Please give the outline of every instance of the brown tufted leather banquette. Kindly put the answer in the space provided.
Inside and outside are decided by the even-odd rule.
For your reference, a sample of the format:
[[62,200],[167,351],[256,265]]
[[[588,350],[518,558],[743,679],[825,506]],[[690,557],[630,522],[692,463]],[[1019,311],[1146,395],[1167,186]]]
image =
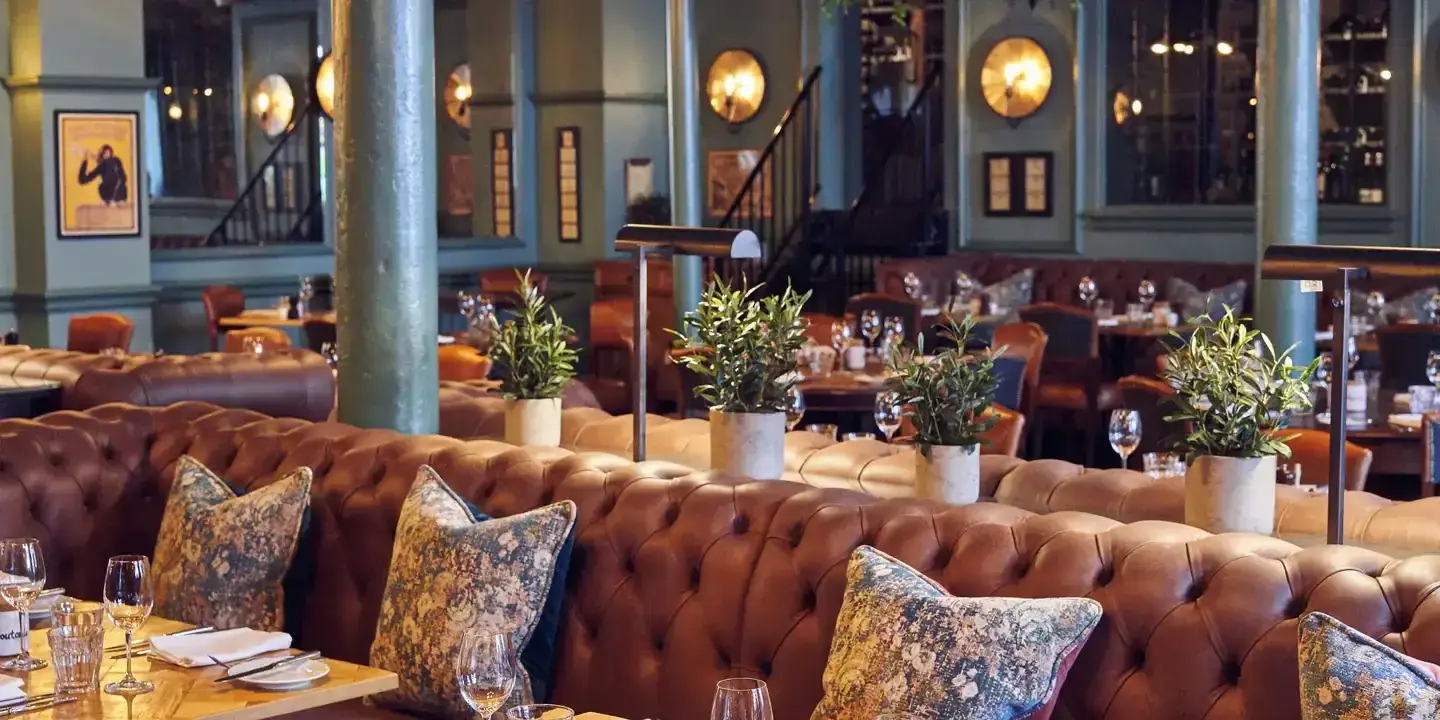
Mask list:
[[[313,589],[306,595],[299,644],[344,659],[364,661],[379,611],[399,509],[420,463],[432,464],[460,494],[493,515],[508,515],[564,498],[576,502],[580,515],[557,661],[556,701],[629,718],[704,718],[717,679],[751,674],[769,681],[778,720],[806,719],[820,696],[822,671],[843,593],[847,557],[860,544],[871,544],[926,572],[954,594],[976,596],[1090,596],[1106,611],[1062,689],[1060,716],[1079,720],[1298,719],[1296,617],[1320,609],[1423,661],[1440,662],[1440,556],[1397,561],[1361,548],[1300,547],[1253,534],[1214,536],[1186,526],[1154,521],[1129,525],[1081,512],[1038,515],[993,502],[957,508],[783,482],[744,482],[657,463],[637,466],[611,456],[359,430],[187,403],[158,409],[114,405],[0,425],[0,536],[31,535],[41,538],[54,582],[93,596],[110,553],[151,549],[177,457],[190,452],[239,486],[254,489],[303,464],[315,468],[312,527],[318,545]],[[342,706],[323,716],[354,717]]]
[[223,407],[250,409],[274,416],[321,420],[328,416],[334,403],[334,375],[319,354],[300,350],[276,350],[263,355],[210,353],[194,356],[137,354],[116,357],[51,349],[33,349],[22,346],[0,347],[0,376],[53,380],[63,384],[63,406],[68,409],[84,409],[115,401],[157,407],[183,401],[204,401]]

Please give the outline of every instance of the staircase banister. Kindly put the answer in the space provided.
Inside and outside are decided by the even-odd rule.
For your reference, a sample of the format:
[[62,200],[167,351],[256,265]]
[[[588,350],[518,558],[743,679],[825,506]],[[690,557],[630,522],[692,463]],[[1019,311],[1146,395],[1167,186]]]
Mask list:
[[822,68],[817,65],[807,76],[795,99],[787,109],[773,132],[772,137],[763,150],[747,179],[735,196],[721,223],[722,226],[728,225],[763,172],[767,160],[773,156],[781,136],[799,114],[800,110],[808,99],[820,75]]
[[[317,110],[315,103],[308,101],[300,113],[293,116],[285,132],[274,145],[264,161],[256,167],[262,169],[272,164],[275,159],[297,131],[303,127],[303,123]],[[212,236],[217,232],[223,231],[227,224],[242,209],[245,200],[261,182],[263,177],[263,172],[256,171],[252,176],[244,188],[236,197],[235,201],[210,234]]]
[[[943,64],[937,60],[932,66],[921,89],[904,113],[903,118],[907,121],[911,120],[916,112],[920,109],[943,75]],[[895,153],[903,137],[903,133],[896,133],[892,135],[880,162],[876,164],[872,175],[883,176],[890,159]],[[853,216],[862,205],[876,183],[877,177],[865,177],[860,191],[850,205],[848,212]]]

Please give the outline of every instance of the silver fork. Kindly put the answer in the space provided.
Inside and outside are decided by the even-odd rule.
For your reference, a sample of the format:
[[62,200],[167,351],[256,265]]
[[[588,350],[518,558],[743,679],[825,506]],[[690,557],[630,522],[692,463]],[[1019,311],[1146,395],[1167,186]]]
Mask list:
[[[273,650],[256,654],[251,656],[230,661],[229,663],[224,662],[213,656],[206,656],[216,665],[224,668],[228,671],[231,670],[234,666],[249,662],[275,653],[288,652],[284,650]],[[279,656],[274,659],[281,659]]]

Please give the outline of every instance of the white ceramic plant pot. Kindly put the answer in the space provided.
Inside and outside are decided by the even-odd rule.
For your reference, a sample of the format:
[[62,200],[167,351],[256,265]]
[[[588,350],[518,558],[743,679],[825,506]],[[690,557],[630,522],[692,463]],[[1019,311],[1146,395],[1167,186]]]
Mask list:
[[543,446],[556,446],[560,445],[562,403],[560,398],[507,400],[505,408],[505,443],[518,446],[532,445]]
[[711,466],[718,472],[760,480],[777,480],[783,475],[785,454],[786,415],[782,412],[768,413],[730,413],[711,408],[710,414],[710,434]]
[[964,446],[946,446],[934,445],[926,447],[917,444],[915,451],[916,469],[916,496],[938,500],[951,504],[962,505],[975,503],[979,499],[980,483],[980,454],[978,445]]
[[1276,458],[1272,456],[1257,458],[1235,458],[1212,456],[1202,456],[1195,460],[1187,471],[1185,485],[1185,523],[1214,533],[1245,532],[1269,535],[1274,533],[1275,510]]

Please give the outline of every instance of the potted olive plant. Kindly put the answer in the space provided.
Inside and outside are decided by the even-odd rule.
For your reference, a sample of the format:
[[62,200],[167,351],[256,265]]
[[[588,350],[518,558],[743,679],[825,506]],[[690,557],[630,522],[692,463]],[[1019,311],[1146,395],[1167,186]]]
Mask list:
[[764,284],[751,287],[743,281],[736,290],[717,277],[708,285],[696,311],[684,314],[681,331],[670,330],[684,343],[701,351],[680,357],[675,361],[707,382],[695,388],[695,395],[710,404],[710,442],[712,467],[726,473],[758,479],[780,479],[784,469],[785,406],[787,393],[799,378],[795,373],[796,353],[805,343],[802,309],[810,294],[798,294],[788,287],[782,294],[760,298],[756,296]]
[[495,328],[490,352],[493,360],[504,371],[500,389],[506,401],[505,420],[505,442],[515,445],[559,445],[561,428],[561,394],[575,373],[576,351],[568,345],[573,332],[531,283],[528,271],[521,276],[520,305],[514,318]]
[[1195,328],[1188,338],[1176,334],[1178,348],[1170,353],[1163,377],[1177,390],[1171,400],[1175,411],[1164,419],[1186,429],[1176,444],[1187,456],[1185,509],[1186,523],[1213,532],[1274,533],[1276,455],[1289,457],[1288,441],[1293,437],[1283,433],[1293,415],[1311,408],[1310,381],[1317,363],[1297,367],[1291,357],[1293,346],[1278,354],[1266,334],[1247,327],[1228,307],[1217,321],[1202,316],[1191,321]]
[[979,499],[981,435],[992,428],[997,419],[990,411],[997,385],[993,358],[1005,348],[968,354],[965,349],[975,325],[974,317],[966,317],[962,322],[941,330],[939,334],[953,342],[953,346],[939,350],[932,358],[924,356],[923,337],[917,349],[901,347],[893,351],[888,361],[890,376],[887,381],[888,389],[896,393],[915,429],[916,495],[956,504],[972,504]]

